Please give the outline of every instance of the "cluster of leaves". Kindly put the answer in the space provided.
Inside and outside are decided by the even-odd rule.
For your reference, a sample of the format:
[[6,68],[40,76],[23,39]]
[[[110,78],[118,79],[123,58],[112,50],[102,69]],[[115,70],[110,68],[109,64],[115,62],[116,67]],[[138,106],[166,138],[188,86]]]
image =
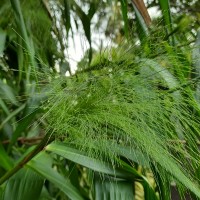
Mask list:
[[[56,199],[140,199],[162,199],[167,200],[171,198],[171,184],[175,184],[181,198],[185,198],[188,193],[194,198],[200,198],[199,179],[199,123],[200,119],[199,94],[199,44],[200,37],[197,31],[199,19],[191,23],[192,17],[188,21],[184,14],[173,18],[176,22],[172,24],[169,1],[149,1],[147,5],[159,5],[162,12],[162,20],[163,26],[155,20],[150,27],[151,20],[144,4],[138,4],[137,0],[130,1],[123,0],[117,1],[84,1],[78,3],[74,0],[66,1],[26,1],[13,0],[0,2],[0,15],[9,16],[0,18],[0,64],[1,68],[0,81],[1,130],[0,157],[0,199]],[[66,38],[73,32],[72,20],[79,31],[82,26],[90,47],[88,51],[89,63],[84,65],[80,61],[78,71],[69,77],[61,76],[55,69],[55,64],[67,62],[64,52],[67,48]],[[113,26],[119,21],[119,30],[124,23],[122,35],[124,39],[115,49],[111,47],[92,54],[92,35],[93,19],[95,15],[102,19],[107,19]],[[195,37],[197,37],[192,53],[188,44],[194,44]],[[100,19],[94,28],[102,26]],[[108,15],[111,11],[115,13],[116,18]],[[139,31],[135,31],[132,25],[136,25]],[[106,35],[110,35],[111,29],[107,30]],[[119,38],[117,30],[114,39]],[[138,23],[129,23],[135,19]],[[86,7],[81,8],[85,2]]]

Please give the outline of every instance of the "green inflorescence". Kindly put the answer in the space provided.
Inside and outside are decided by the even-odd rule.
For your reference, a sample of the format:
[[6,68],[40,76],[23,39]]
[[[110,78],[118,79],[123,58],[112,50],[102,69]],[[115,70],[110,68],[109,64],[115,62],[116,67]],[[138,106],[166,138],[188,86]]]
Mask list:
[[[55,79],[50,82],[50,89],[48,92],[49,99],[43,105],[46,111],[45,117],[49,125],[49,129],[53,130],[56,137],[62,136],[65,142],[87,152],[91,156],[97,157],[101,159],[107,159],[115,162],[116,158],[122,154],[123,149],[128,149],[137,164],[142,164],[144,158],[147,165],[153,164],[158,167],[161,167],[165,173],[171,174],[173,178],[183,185],[187,186],[195,195],[200,195],[199,190],[193,182],[195,180],[194,173],[199,161],[198,148],[197,142],[199,135],[199,129],[198,106],[193,97],[190,87],[183,88],[179,87],[184,83],[185,79],[177,78],[173,74],[168,68],[169,62],[171,58],[163,55],[159,58],[154,58],[140,59],[130,52],[122,51],[122,49],[112,49],[109,53],[108,49],[103,55],[97,55],[91,66],[86,69],[80,70],[74,75],[69,77],[60,77]],[[174,65],[178,64],[178,58],[173,58]]]

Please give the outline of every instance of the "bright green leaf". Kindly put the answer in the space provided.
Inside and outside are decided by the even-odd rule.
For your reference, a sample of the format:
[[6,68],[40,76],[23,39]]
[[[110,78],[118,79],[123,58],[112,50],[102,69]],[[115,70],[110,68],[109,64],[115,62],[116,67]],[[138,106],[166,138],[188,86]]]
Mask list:
[[133,2],[132,4],[135,11],[136,19],[138,23],[137,22],[138,28],[138,35],[141,41],[144,41],[147,37],[149,33],[149,30],[147,25],[144,20],[144,19],[140,13],[137,8],[134,4]]
[[121,4],[121,8],[124,24],[124,29],[126,37],[128,38],[128,16],[127,14],[128,10],[127,12],[128,3],[127,5],[127,0],[120,0]]
[[16,95],[14,89],[9,86],[9,85],[5,83],[1,80],[0,81],[0,96],[1,98],[6,100],[11,103],[15,105],[18,105],[19,104],[16,98]]
[[64,0],[64,4],[65,10],[64,8],[64,13],[65,27],[68,35],[69,29],[70,31],[71,26],[70,17],[71,19],[70,12],[70,1],[68,0]]
[[45,178],[51,182],[68,196],[70,199],[75,200],[83,200],[78,190],[70,183],[69,179],[65,178],[62,176],[55,170],[50,166],[52,166],[52,162],[51,157],[47,154],[43,152],[43,153],[38,154],[35,158],[28,163],[28,167],[29,167]]
[[9,121],[20,112],[25,108],[25,104],[22,105],[7,116],[5,120],[0,124],[0,129]]
[[9,179],[5,189],[4,200],[34,200],[39,199],[39,198],[42,188],[44,181],[44,180],[41,176],[29,169],[24,168],[19,171],[12,177]]
[[114,200],[134,200],[133,182],[121,179],[113,179],[110,177],[103,177],[96,175],[95,178],[95,200],[109,200],[107,199]]
[[81,165],[98,172],[111,175],[116,177],[132,179],[130,178],[140,178],[140,176],[138,173],[132,174],[134,173],[129,173],[119,168],[115,168],[115,167],[107,163],[94,158],[89,157],[85,155],[81,152],[76,149],[69,147],[65,144],[59,143],[53,143],[49,145],[46,148],[47,151],[50,151],[64,157],[65,158],[70,160]]
[[0,28],[0,55],[3,53],[5,45],[6,39],[6,31],[5,31]]
[[10,158],[6,152],[3,146],[2,145],[1,143],[0,145],[0,166],[2,167],[6,170],[10,170],[13,166],[13,164]]

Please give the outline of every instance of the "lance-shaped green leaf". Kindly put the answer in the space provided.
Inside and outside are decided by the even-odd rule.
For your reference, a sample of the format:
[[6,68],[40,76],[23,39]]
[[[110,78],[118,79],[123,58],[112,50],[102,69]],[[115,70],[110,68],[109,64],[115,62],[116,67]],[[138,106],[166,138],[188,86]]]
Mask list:
[[10,152],[14,143],[16,142],[18,138],[25,129],[28,128],[28,127],[34,118],[36,114],[40,112],[40,110],[38,109],[36,110],[33,111],[33,112],[26,116],[22,119],[19,122],[13,134],[12,135],[10,143],[8,147],[8,152]]
[[142,152],[137,149],[131,149],[131,147],[121,145],[117,144],[110,144],[109,148],[113,151],[117,153],[117,154],[126,158],[144,167],[149,167],[149,164],[147,156],[145,156]]
[[132,1],[133,9],[134,7],[137,22],[138,30],[138,35],[141,41],[144,41],[147,37],[149,33],[148,27],[147,24],[146,24],[144,19],[136,6]]
[[15,116],[25,108],[25,104],[22,105],[18,108],[9,114],[6,118],[0,125],[0,129],[7,123]]
[[[176,88],[180,85],[176,78],[173,76],[167,68],[165,68],[162,66],[157,62],[151,59],[142,59],[141,62],[142,63],[141,72],[143,74],[147,77],[150,78],[150,77],[155,78],[153,77],[158,77],[164,80],[167,85],[168,88],[171,89]],[[175,98],[180,100],[181,96],[179,91],[175,91],[173,94]]]
[[85,14],[85,13],[78,4],[74,1],[73,2],[74,7],[75,5],[77,15],[78,15],[82,23],[85,34],[86,37],[89,43],[90,47],[89,56],[89,60],[91,61],[92,56],[91,35],[91,20],[87,14]]
[[5,45],[6,39],[6,31],[5,31],[0,28],[0,55],[3,53]]
[[121,8],[124,24],[124,29],[126,38],[128,39],[128,22],[127,7],[128,7],[127,0],[120,0],[121,4]]
[[171,15],[169,1],[170,0],[159,0],[159,2],[162,12],[165,24],[170,32],[172,31],[171,22],[172,24]]
[[53,183],[57,187],[72,200],[83,200],[83,198],[80,194],[78,190],[72,185],[68,178],[65,178],[59,174],[56,170],[51,167],[52,165],[52,161],[51,157],[47,154],[43,152],[39,154],[36,157],[28,163],[27,166],[32,169],[36,172],[41,175],[48,180]]
[[1,80],[0,81],[0,98],[3,99],[4,99],[10,103],[14,104],[15,105],[19,105],[19,101],[18,103],[14,89],[7,84],[5,83]]
[[[16,23],[20,30],[19,37],[21,37],[23,40],[25,45],[24,45],[26,50],[27,50],[29,56],[30,62],[32,66],[31,66],[35,73],[35,69],[37,65],[37,63],[35,61],[35,50],[31,39],[28,35],[27,28],[25,24],[21,7],[20,2],[19,0],[10,0],[15,16]],[[27,71],[27,78],[28,82],[30,78],[30,74],[31,70],[29,68]],[[36,74],[35,75],[36,77]]]
[[2,200],[25,200],[29,199],[30,200],[34,200],[39,199],[40,194],[43,186],[44,180],[42,177],[30,169],[29,169],[24,168],[19,171],[12,177],[9,180],[6,186],[4,197],[4,199]]
[[116,168],[110,164],[94,158],[84,155],[84,153],[76,149],[69,147],[65,144],[59,143],[53,143],[49,145],[46,148],[47,151],[50,151],[64,157],[65,158],[79,164],[95,171],[98,172],[114,176],[115,177],[131,179],[135,178],[140,179],[142,178],[140,174],[136,171],[133,174],[133,170],[131,173],[125,171],[125,170],[118,168]]
[[[146,177],[145,176],[141,176],[142,179],[141,179],[140,183],[142,184],[144,191],[145,196],[145,200],[156,200],[158,199],[156,193],[149,183]],[[120,162],[119,160],[119,162],[124,170],[129,172],[135,174],[135,168],[132,167],[126,163],[121,160]]]
[[110,198],[114,200],[128,199],[133,197],[133,186],[132,188],[133,181],[137,180],[144,184],[146,190],[147,190],[151,193],[152,199],[156,199],[152,189],[147,180],[143,176],[138,173],[136,169],[132,168],[122,161],[117,161],[120,163],[120,167],[116,167],[106,162],[87,156],[82,152],[76,149],[69,147],[65,144],[61,143],[52,143],[46,147],[46,151],[50,151],[81,165],[91,169],[99,173],[103,173],[103,177],[107,177],[109,181],[100,180],[100,176],[97,180],[96,178],[95,189],[95,199],[106,199]]
[[123,179],[112,179],[111,177],[107,177],[107,178],[96,175],[95,178],[95,199],[98,200],[105,200],[109,199],[114,200],[134,200],[134,191],[133,182],[128,181]]
[[174,39],[173,35],[174,31],[172,29],[172,22],[170,9],[169,0],[159,0],[160,7],[162,11],[162,15],[164,20],[164,23],[166,28],[166,32],[168,36],[172,35],[171,41],[170,41],[173,46],[174,44]]
[[68,33],[71,27],[71,21],[70,23],[71,18],[70,13],[70,1],[68,0],[64,0],[64,9],[65,7],[64,12],[64,16],[65,26],[67,33],[68,36]]
[[13,164],[10,158],[6,152],[3,146],[2,145],[1,143],[0,145],[0,166],[2,167],[6,170],[10,170],[13,166]]

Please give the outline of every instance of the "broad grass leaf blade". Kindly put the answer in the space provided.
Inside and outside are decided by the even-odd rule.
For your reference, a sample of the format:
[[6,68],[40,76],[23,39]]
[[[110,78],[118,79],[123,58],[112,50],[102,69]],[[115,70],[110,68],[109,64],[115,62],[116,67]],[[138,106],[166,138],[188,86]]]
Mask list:
[[[149,183],[145,176],[141,176],[141,178],[143,179],[139,180],[143,186],[144,190],[146,197],[145,195],[145,200],[158,200],[158,199],[154,190]],[[134,174],[137,173],[138,173],[135,168],[134,168],[130,166],[126,163],[122,161],[119,161],[124,170]]]
[[170,43],[174,46],[175,44],[173,35],[172,20],[170,9],[170,7],[169,0],[159,0],[160,8],[161,8],[164,21],[166,28],[167,35],[171,35],[172,36],[171,39]]
[[163,17],[165,24],[171,33],[172,30],[171,23],[172,23],[170,9],[169,0],[159,0],[160,7],[162,11]]
[[[168,69],[163,67],[157,62],[151,59],[144,59],[140,60],[142,61],[141,73],[145,73],[146,75],[145,76],[151,77],[149,76],[155,77],[153,76],[158,76],[163,80],[164,80],[170,90],[171,89],[178,88],[180,85],[177,79],[172,75]],[[175,91],[174,93],[173,91],[173,95],[176,100],[180,100],[181,98],[180,92],[179,91]],[[150,70],[150,72],[148,72],[148,71],[148,66]],[[146,74],[147,72],[149,74]]]
[[43,186],[44,180],[42,177],[30,169],[23,168],[18,172],[15,175],[9,179],[5,189],[4,200],[34,200],[39,199],[40,194]]
[[142,68],[143,71],[147,71],[146,70],[145,68],[149,67],[152,71],[152,74],[149,74],[149,76],[157,75],[166,82],[167,85],[170,89],[175,88],[179,86],[179,84],[176,78],[172,75],[168,69],[163,67],[157,62],[151,59],[142,59],[141,61],[145,67]]
[[130,147],[126,147],[121,145],[114,145],[114,147],[111,143],[110,148],[119,155],[124,157],[132,161],[133,161],[138,164],[143,166],[144,167],[149,167],[149,164],[148,159],[142,152],[137,149],[134,149],[134,152]]
[[137,24],[138,28],[137,33],[141,41],[145,41],[148,36],[149,32],[148,27],[145,22],[142,16],[133,2],[132,3],[133,7],[135,11],[136,19],[138,23]]
[[111,175],[117,177],[130,179],[131,178],[141,178],[141,177],[138,173],[132,174],[134,173],[129,173],[123,170],[119,169],[115,169],[114,166],[111,165],[102,161],[98,160],[94,158],[89,157],[85,155],[81,152],[76,149],[71,148],[64,144],[60,143],[53,143],[49,145],[46,148],[47,151],[50,151],[63,157],[69,160],[79,164],[93,170],[98,172]]
[[96,1],[91,1],[90,4],[90,8],[87,15],[88,15],[89,19],[91,20],[96,12],[99,6],[99,4],[102,2]]
[[9,116],[10,112],[8,108],[2,99],[0,97],[0,105],[3,110],[7,116],[8,114]]
[[49,193],[45,186],[44,185],[39,199],[37,200],[54,200],[54,199]]
[[120,0],[121,4],[121,8],[124,24],[124,30],[126,38],[128,39],[128,22],[127,7],[128,7],[127,0]]
[[4,189],[1,185],[0,188],[0,200],[4,200],[3,197],[4,193]]
[[52,163],[51,157],[47,154],[43,152],[39,154],[36,157],[28,163],[27,166],[32,169],[36,172],[41,175],[48,180],[53,183],[57,187],[72,200],[83,200],[83,199],[78,190],[71,184],[69,180],[60,175],[57,171],[52,168],[51,169]]
[[4,49],[6,40],[6,31],[5,31],[0,28],[0,55],[3,54]]
[[111,177],[103,178],[100,176],[96,175],[95,180],[95,200],[109,200],[107,199],[114,200],[134,200],[134,191],[133,182],[121,179],[112,179]]
[[[27,50],[32,67],[35,71],[36,66],[37,68],[37,63],[35,61],[35,52],[32,40],[31,39],[28,35],[27,30],[23,16],[22,10],[21,8],[20,1],[18,0],[10,0],[13,10],[15,15],[16,23],[20,30],[20,37],[23,39],[25,48]],[[30,74],[30,70],[31,69],[27,70],[27,79],[29,82]]]
[[7,154],[3,146],[2,145],[1,143],[0,146],[0,166],[6,170],[6,171],[11,170],[11,169],[13,166],[13,164],[10,158]]
[[19,122],[13,134],[12,133],[12,137],[10,143],[8,147],[8,152],[10,152],[14,143],[16,142],[18,138],[25,129],[28,128],[29,124],[30,125],[34,118],[36,114],[40,112],[39,108],[38,110],[33,111],[32,113],[27,116],[26,116],[21,120]]
[[[154,166],[152,162],[151,167],[151,169],[154,175],[158,188],[159,195],[162,200],[166,200],[170,199],[171,194],[170,185],[171,185],[170,182],[169,177],[161,175],[162,169],[157,166]],[[144,187],[145,189],[145,186]],[[148,191],[147,192],[148,194]]]
[[81,8],[74,0],[73,3],[76,9],[76,13],[79,17],[82,23],[85,33],[87,39],[90,44],[91,44],[91,39],[90,24],[90,20],[89,18]]
[[14,13],[15,13],[16,21],[20,29],[22,36],[26,43],[27,44],[29,44],[28,34],[27,33],[25,23],[23,17],[22,11],[21,10],[20,1],[18,0],[10,0]]
[[142,183],[144,191],[144,194],[145,200],[158,200],[158,197],[156,196],[156,192],[150,187],[147,181],[143,181]]
[[70,1],[68,0],[64,0],[64,14],[65,26],[67,33],[68,36],[68,33],[71,27],[71,23],[70,8]]
[[90,62],[92,58],[91,40],[91,27],[90,29],[91,23],[90,18],[88,17],[78,4],[74,1],[73,2],[73,3],[76,9],[76,13],[79,17],[82,23],[85,34],[86,37],[89,43],[90,46],[89,57]]
[[9,86],[9,85],[5,83],[1,80],[0,81],[0,98],[3,99],[4,99],[10,103],[11,103],[17,106],[19,105],[19,103],[16,98],[16,95],[14,89]]
[[78,168],[75,163],[71,162],[71,164],[69,161],[69,169],[70,175],[69,173],[69,178],[71,182],[75,187],[80,189],[79,177],[79,173]]
[[25,104],[22,105],[18,108],[9,114],[6,118],[0,125],[0,130],[1,130],[3,126],[7,123],[15,116],[25,108]]

